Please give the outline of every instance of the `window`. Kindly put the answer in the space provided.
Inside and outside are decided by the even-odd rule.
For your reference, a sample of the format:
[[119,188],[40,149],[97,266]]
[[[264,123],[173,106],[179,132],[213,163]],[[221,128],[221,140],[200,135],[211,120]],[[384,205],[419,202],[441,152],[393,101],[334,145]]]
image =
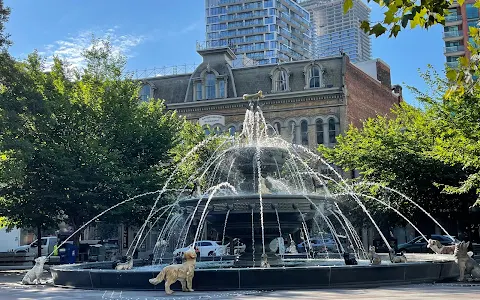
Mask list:
[[196,100],[201,100],[203,99],[202,90],[202,84],[201,82],[197,82],[196,85]]
[[324,87],[323,78],[322,79],[323,72],[323,68],[318,65],[312,64],[307,66],[306,66],[304,71],[305,77],[305,83],[306,81],[305,89],[312,88],[319,88]]
[[206,136],[210,135],[210,128],[207,126],[206,126],[202,129],[204,129],[204,132]]
[[276,132],[276,134],[281,135],[281,124],[279,122],[275,122],[273,128],[274,126],[274,128]]
[[225,98],[225,82],[224,80],[220,80],[218,81],[219,87],[219,98]]
[[208,73],[206,76],[206,80],[205,89],[206,95],[205,99],[212,99],[216,98],[215,92],[216,88],[215,89],[216,78],[214,74],[212,73]]
[[316,134],[317,144],[324,144],[324,126],[323,121],[322,119],[318,119],[316,122]]
[[321,87],[321,70],[318,66],[314,66],[310,68],[310,77],[309,82],[310,88],[317,88]]
[[328,122],[329,143],[332,144],[336,143],[336,121],[332,118],[330,118]]
[[305,146],[308,146],[308,123],[306,120],[302,120],[300,125],[301,135],[301,144]]
[[272,80],[272,85],[273,87],[272,92],[287,91],[289,90],[289,85],[288,81],[289,75],[287,71],[283,68],[278,68],[273,71]]
[[223,131],[220,126],[215,126],[214,129],[214,134],[216,135],[220,135],[224,132]]
[[289,124],[289,127],[291,135],[291,143],[294,144],[296,143],[296,123],[293,121],[292,120]]
[[140,97],[141,101],[148,101],[151,97],[151,89],[150,85],[146,84],[141,88],[140,93]]
[[232,136],[234,136],[236,132],[236,128],[234,126],[230,126],[229,129],[229,134]]
[[474,4],[466,4],[466,9],[467,19],[474,19],[479,18],[479,9],[475,7],[474,8]]

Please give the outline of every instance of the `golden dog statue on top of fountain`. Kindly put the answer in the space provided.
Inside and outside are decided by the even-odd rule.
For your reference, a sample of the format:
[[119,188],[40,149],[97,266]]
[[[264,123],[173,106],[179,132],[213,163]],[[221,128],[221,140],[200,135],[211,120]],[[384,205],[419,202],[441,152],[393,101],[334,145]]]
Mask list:
[[244,94],[243,96],[243,100],[248,100],[264,98],[263,93],[261,90],[256,93],[254,94]]
[[179,280],[182,286],[182,291],[187,292],[193,292],[192,285],[192,280],[193,280],[196,261],[197,256],[193,248],[184,253],[185,262],[181,264],[177,264],[166,266],[155,278],[149,279],[149,282],[154,285],[156,285],[165,280],[165,291],[168,295],[173,293],[169,286]]

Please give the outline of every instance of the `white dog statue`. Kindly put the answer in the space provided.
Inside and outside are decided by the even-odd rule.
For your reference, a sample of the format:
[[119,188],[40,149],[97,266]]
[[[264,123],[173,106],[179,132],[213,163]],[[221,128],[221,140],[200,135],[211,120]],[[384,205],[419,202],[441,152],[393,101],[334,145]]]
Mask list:
[[381,259],[379,255],[376,252],[375,246],[370,246],[369,249],[369,256],[370,264],[373,265],[380,265],[381,263]]
[[129,270],[133,268],[133,258],[130,256],[128,256],[126,262],[124,263],[117,263],[117,265],[115,267],[116,270]]
[[22,280],[22,284],[26,285],[37,284],[41,284],[40,278],[41,278],[43,272],[43,268],[45,263],[47,259],[44,255],[35,259],[35,264],[33,268],[28,271]]

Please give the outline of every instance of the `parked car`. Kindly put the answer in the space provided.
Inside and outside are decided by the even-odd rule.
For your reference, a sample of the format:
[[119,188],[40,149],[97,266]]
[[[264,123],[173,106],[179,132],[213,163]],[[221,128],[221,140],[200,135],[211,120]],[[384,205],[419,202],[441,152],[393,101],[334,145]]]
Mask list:
[[[195,244],[195,250],[197,251],[197,255],[201,257],[212,256],[222,256],[228,254],[228,247],[225,245],[221,246],[221,242],[205,240],[206,241],[197,241]],[[182,256],[184,252],[185,252],[192,248],[194,244],[190,244],[188,247],[181,248],[174,250],[173,255],[176,256]]]
[[337,250],[337,246],[334,240],[330,238],[323,238],[325,239],[317,238],[312,238],[314,239],[310,239],[310,246],[307,241],[305,241],[297,245],[297,248],[298,252],[305,252],[306,247],[307,249],[311,246],[313,249],[313,251],[320,252],[336,252]]
[[[421,236],[419,236],[406,243],[400,244],[398,246],[398,252],[407,253],[424,253],[433,252],[427,247],[427,241]],[[453,237],[453,238],[446,235],[437,235],[433,234],[429,239],[437,240],[443,245],[447,246],[448,245],[454,245],[458,240]]]
[[[53,236],[49,236],[51,237],[45,237],[41,238],[41,240],[42,256],[46,256],[53,252],[54,247],[57,242],[57,237]],[[18,253],[31,252],[37,253],[37,239],[30,244],[21,246],[14,249],[14,253]]]

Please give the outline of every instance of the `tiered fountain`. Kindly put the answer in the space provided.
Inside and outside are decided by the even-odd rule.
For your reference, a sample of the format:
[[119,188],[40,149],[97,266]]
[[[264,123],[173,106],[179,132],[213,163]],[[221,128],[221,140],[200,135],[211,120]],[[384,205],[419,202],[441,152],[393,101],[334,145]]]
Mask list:
[[[172,258],[170,245],[180,248],[200,240],[206,226],[218,233],[223,245],[235,238],[246,244],[246,253],[211,258],[209,262],[198,262],[194,280],[194,290],[205,290],[312,288],[346,286],[374,286],[383,284],[438,281],[455,277],[457,272],[452,260],[439,260],[419,261],[413,258],[407,263],[370,266],[364,247],[356,231],[336,203],[340,201],[355,201],[369,217],[386,245],[388,242],[369,214],[361,199],[333,168],[320,157],[303,147],[289,143],[278,136],[266,123],[259,105],[263,96],[260,92],[252,95],[245,95],[244,99],[249,101],[242,132],[236,137],[215,137],[222,141],[208,161],[188,179],[196,183],[192,191],[180,190],[176,195],[177,200],[171,205],[159,208],[156,203],[168,189],[169,179],[159,194],[144,225],[140,229],[128,253],[133,253],[148,233],[147,224],[155,224],[161,220],[163,224],[153,254],[153,265],[125,271],[111,270],[111,263],[89,263],[51,268],[55,285],[89,288],[128,289],[162,289],[149,284],[148,279],[154,277]],[[293,247],[280,247],[284,239],[293,244],[292,237],[298,241],[304,239],[309,249],[310,234],[331,236],[335,242],[335,250],[321,254],[308,251],[298,255]],[[319,174],[310,163],[325,164],[336,175],[335,179]],[[357,258],[359,265],[347,267],[340,255],[347,251]],[[208,140],[193,149],[180,164],[187,163],[190,156],[207,144]],[[342,194],[331,194],[329,185],[335,185]],[[261,260],[268,258],[270,268],[262,268]],[[379,199],[374,199],[381,203],[388,204]]]

